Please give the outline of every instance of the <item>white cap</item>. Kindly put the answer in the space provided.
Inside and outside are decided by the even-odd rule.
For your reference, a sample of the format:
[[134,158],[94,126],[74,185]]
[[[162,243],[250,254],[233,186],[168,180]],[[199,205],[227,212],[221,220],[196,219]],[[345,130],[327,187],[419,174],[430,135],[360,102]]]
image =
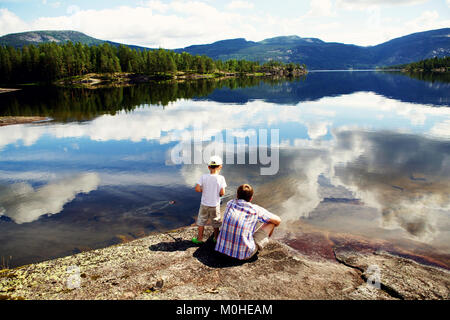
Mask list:
[[219,166],[223,164],[223,162],[221,158],[222,157],[216,156],[212,156],[209,161],[208,164],[208,166]]

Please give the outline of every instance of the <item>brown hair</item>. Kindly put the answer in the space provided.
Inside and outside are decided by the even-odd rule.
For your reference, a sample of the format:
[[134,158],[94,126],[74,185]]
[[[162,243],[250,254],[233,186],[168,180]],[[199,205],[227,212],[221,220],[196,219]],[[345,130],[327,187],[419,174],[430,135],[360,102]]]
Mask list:
[[249,202],[252,198],[254,192],[252,186],[249,185],[249,184],[240,185],[237,191],[237,198],[240,199],[244,200]]

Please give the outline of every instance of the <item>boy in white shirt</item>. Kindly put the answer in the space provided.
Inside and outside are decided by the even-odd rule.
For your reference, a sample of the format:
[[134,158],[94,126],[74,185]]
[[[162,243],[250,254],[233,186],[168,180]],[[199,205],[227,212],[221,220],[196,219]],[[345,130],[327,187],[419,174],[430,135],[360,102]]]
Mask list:
[[219,174],[222,168],[223,163],[221,158],[217,156],[212,156],[209,162],[208,166],[210,173],[202,175],[195,187],[196,192],[202,193],[201,203],[198,215],[197,223],[198,227],[198,236],[191,241],[196,244],[203,244],[203,236],[204,228],[209,218],[211,218],[214,231],[214,241],[216,241],[218,236],[221,225],[220,202],[220,197],[225,194],[225,189],[227,185],[224,177]]

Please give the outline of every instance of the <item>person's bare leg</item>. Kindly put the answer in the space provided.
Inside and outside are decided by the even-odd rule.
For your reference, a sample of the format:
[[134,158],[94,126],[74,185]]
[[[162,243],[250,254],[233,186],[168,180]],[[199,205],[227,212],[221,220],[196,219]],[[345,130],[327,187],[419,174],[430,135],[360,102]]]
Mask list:
[[205,226],[198,226],[198,235],[197,240],[199,241],[203,241],[204,227]]
[[263,226],[261,226],[261,229],[265,231],[268,235],[270,238],[272,234],[275,227],[275,225],[271,223],[266,223],[268,224],[263,224]]
[[219,233],[219,228],[214,228],[214,239],[217,240]]

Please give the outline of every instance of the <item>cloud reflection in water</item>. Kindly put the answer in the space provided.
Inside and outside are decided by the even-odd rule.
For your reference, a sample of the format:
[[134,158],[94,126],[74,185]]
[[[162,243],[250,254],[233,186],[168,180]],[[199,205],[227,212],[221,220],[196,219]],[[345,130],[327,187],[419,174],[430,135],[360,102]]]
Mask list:
[[[266,194],[266,204],[287,219],[309,218],[324,199],[323,188],[318,179],[325,176],[336,189],[344,188],[360,199],[368,206],[378,209],[382,216],[382,228],[402,228],[413,238],[427,242],[437,234],[436,213],[444,211],[448,214],[450,176],[448,128],[450,109],[401,102],[365,92],[345,96],[324,98],[318,101],[282,106],[258,100],[241,105],[226,106],[212,101],[179,101],[162,110],[158,108],[143,108],[131,113],[120,112],[115,116],[105,115],[86,123],[55,124],[42,126],[11,126],[0,129],[0,149],[22,141],[26,147],[38,144],[41,137],[58,140],[68,138],[75,139],[86,138],[100,143],[107,141],[128,141],[133,144],[142,141],[156,141],[170,149],[170,143],[189,138],[193,127],[200,124],[205,133],[205,139],[226,129],[233,130],[236,136],[245,131],[265,127],[281,128],[280,172],[275,176],[262,178],[259,174],[259,166],[241,165],[225,166],[224,172],[231,187],[246,182],[251,182],[259,185]],[[84,189],[74,181],[76,187],[70,188],[53,202],[45,200],[45,192],[52,192],[52,182],[36,191],[27,183],[13,185],[2,191],[2,208],[17,223],[32,221],[44,213],[56,213],[79,192],[88,192],[95,189],[100,182],[92,177],[83,182]],[[146,183],[147,177],[144,172],[122,172],[109,174],[108,184],[116,185]],[[186,186],[191,187],[206,168],[186,165],[180,170]],[[137,151],[122,158],[123,163],[145,163],[150,157]],[[17,201],[5,202],[5,194],[22,195],[23,203]],[[105,161],[113,161],[118,155],[111,153],[104,156]],[[18,154],[11,153],[5,156],[12,162]],[[23,209],[28,206],[33,208],[26,215]],[[83,144],[72,152],[82,152]],[[171,176],[169,171],[164,181],[168,181]],[[149,185],[158,183],[148,178]],[[286,128],[286,124],[292,125],[289,132]],[[36,211],[33,205],[42,209]],[[174,168],[173,175],[179,174]],[[161,164],[168,159],[160,159]],[[106,173],[99,172],[100,177]]]
[[0,186],[0,215],[4,215],[8,217],[18,224],[33,222],[43,215],[48,214],[57,214],[62,211],[64,205],[74,199],[78,193],[88,193],[97,189],[100,182],[99,176],[95,173],[88,173],[52,182],[35,189],[29,184],[24,182],[4,186]]

